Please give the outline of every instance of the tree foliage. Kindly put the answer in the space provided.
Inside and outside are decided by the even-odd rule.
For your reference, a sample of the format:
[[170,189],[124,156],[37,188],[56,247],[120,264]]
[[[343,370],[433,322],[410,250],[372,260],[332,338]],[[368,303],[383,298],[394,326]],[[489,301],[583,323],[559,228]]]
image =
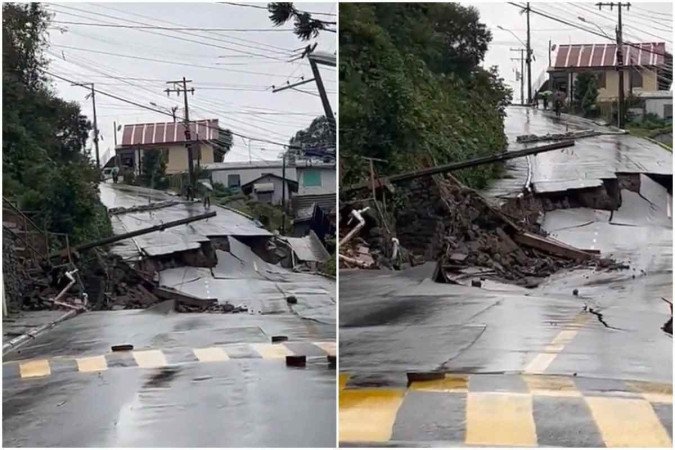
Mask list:
[[38,218],[51,231],[71,234],[72,241],[97,237],[111,232],[107,215],[98,198],[98,171],[84,151],[91,125],[76,103],[64,101],[54,94],[42,71],[47,65],[43,52],[47,44],[47,28],[50,18],[42,5],[37,3],[25,4],[4,3],[3,9],[3,195],[17,202],[22,209],[40,212]]
[[291,148],[288,154],[297,157],[302,155],[311,156],[335,156],[335,138],[334,123],[328,120],[326,116],[320,116],[315,118],[307,128],[299,131],[291,138],[290,143]]
[[[371,156],[387,160],[380,170],[386,174],[490,154],[504,150],[506,143],[503,127],[505,109],[511,98],[511,93],[497,73],[496,68],[484,69],[480,66],[492,34],[480,23],[477,9],[452,3],[414,4],[340,4],[340,131],[341,183],[348,184],[362,180],[366,175],[366,168],[359,156]],[[480,187],[495,173],[496,167],[488,166],[462,172],[461,177],[470,185]]]
[[596,102],[598,95],[598,83],[597,76],[591,72],[582,72],[577,77],[574,83],[574,99],[575,103],[583,112],[585,116],[592,116],[597,110]]
[[292,2],[276,2],[268,4],[269,17],[275,26],[281,26],[290,20],[294,20],[294,33],[302,40],[308,40],[318,37],[319,33],[324,30],[328,31],[335,32],[334,26],[336,22],[314,19],[310,13],[296,9]]

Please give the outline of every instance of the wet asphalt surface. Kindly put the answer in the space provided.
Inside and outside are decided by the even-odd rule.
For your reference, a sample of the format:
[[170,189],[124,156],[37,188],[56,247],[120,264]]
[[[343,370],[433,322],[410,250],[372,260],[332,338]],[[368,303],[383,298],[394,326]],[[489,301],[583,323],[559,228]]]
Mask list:
[[[654,192],[627,202],[614,214],[582,208],[555,212],[546,216],[544,226],[556,239],[584,248],[593,248],[630,265],[630,269],[610,272],[585,269],[558,273],[533,290],[490,282],[479,288],[432,283],[433,262],[403,272],[344,270],[340,272],[340,372],[347,389],[341,391],[341,440],[345,445],[371,442],[390,445],[551,445],[562,446],[647,445],[672,446],[672,338],[660,329],[670,316],[669,307],[660,297],[672,299],[672,225],[663,202],[671,200],[659,186]],[[614,412],[632,406],[608,401],[611,406],[586,400],[579,404],[556,397],[553,404],[534,396],[534,402],[510,408],[524,390],[522,376],[557,376],[574,386],[573,392],[584,396],[626,391],[625,385],[638,381],[661,387],[664,396],[650,406],[634,405],[636,417],[645,406],[645,421],[632,432],[634,436],[661,436],[657,441],[613,442],[613,431],[626,426]],[[573,153],[540,154],[528,166],[545,183],[545,173],[555,174],[550,178],[568,182],[562,166],[580,161],[582,167],[623,171],[629,162],[642,161],[645,168],[659,166],[660,173],[671,173],[672,169],[661,164],[666,158],[659,146],[631,148],[632,136],[604,136],[578,141]],[[406,373],[432,371],[493,377],[469,385],[468,392],[493,391],[509,396],[503,404],[487,403],[483,410],[480,396],[453,400],[444,384],[435,394],[408,391],[398,400],[397,389],[407,389]],[[560,132],[561,125],[547,116],[516,108],[507,122],[509,136],[528,133]],[[518,192],[518,183],[526,179],[527,162],[509,166],[510,175],[489,192],[507,196]],[[505,417],[516,417],[525,408],[531,411],[501,434],[499,430],[470,428],[473,422],[490,424],[491,413],[502,417],[490,426],[499,428]],[[368,421],[369,414],[377,416],[382,429],[359,424]],[[645,162],[647,150],[658,152],[651,162]],[[426,411],[435,408],[443,413],[429,415]],[[604,393],[584,394],[588,389]],[[598,156],[598,145],[606,157]],[[483,441],[484,435],[497,436]]]
[[[334,447],[336,438],[335,395],[336,374],[326,355],[335,353],[335,282],[311,274],[298,274],[261,262],[247,247],[239,245],[239,270],[223,258],[213,273],[201,268],[177,268],[163,277],[178,290],[182,289],[188,272],[207,271],[195,286],[195,294],[209,294],[225,300],[243,299],[251,312],[235,314],[175,313],[170,301],[145,310],[85,312],[36,337],[33,341],[3,356],[3,447]],[[198,238],[237,229],[245,235],[266,235],[270,233],[237,214],[217,207],[218,217],[190,228],[189,233]],[[134,206],[175,198],[140,188],[122,189],[105,185],[101,191],[107,206]],[[179,205],[156,211],[123,215],[126,226],[132,229],[201,212],[201,205]],[[159,250],[173,244],[185,249],[185,242],[172,239],[181,232],[175,228],[173,233],[154,233],[129,245],[121,252],[132,256],[140,250]],[[285,355],[306,355],[306,367],[287,367]],[[111,345],[133,344],[133,351],[111,352]],[[284,298],[293,293],[298,303],[290,306]],[[285,336],[288,341],[272,344],[272,337]]]

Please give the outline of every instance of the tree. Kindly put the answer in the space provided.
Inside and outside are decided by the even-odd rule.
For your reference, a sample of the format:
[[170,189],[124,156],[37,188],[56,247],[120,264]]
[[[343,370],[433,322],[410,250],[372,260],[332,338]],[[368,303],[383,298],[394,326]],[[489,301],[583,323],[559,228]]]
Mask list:
[[331,21],[326,21],[313,18],[311,14],[307,12],[298,10],[294,7],[293,3],[287,2],[268,3],[268,10],[270,13],[270,20],[277,26],[281,26],[290,20],[294,20],[295,34],[302,40],[309,40],[318,36],[321,31],[336,32],[335,26],[337,22]]
[[[495,153],[505,149],[507,141],[504,132],[505,109],[511,98],[511,92],[494,68],[487,70],[480,67],[492,34],[480,23],[477,9],[452,3],[416,4],[406,3],[386,4],[364,3],[340,4],[340,56],[339,60],[340,118],[340,182],[346,184],[362,181],[368,174],[360,155],[385,159],[389,162],[380,169],[384,175]],[[481,187],[500,170],[497,166],[486,166],[460,172],[460,178],[473,187]]]
[[583,112],[586,117],[592,115],[597,111],[596,102],[598,96],[597,77],[593,72],[582,72],[577,77],[574,84],[574,97],[575,103]]
[[326,116],[319,116],[313,120],[308,128],[298,131],[290,141],[289,157],[296,158],[300,156],[335,157],[335,139],[334,124],[328,120]]
[[17,202],[22,209],[38,211],[38,219],[50,231],[71,234],[71,242],[103,236],[111,232],[109,219],[98,198],[98,171],[85,151],[85,143],[92,126],[76,103],[64,101],[53,93],[43,72],[47,65],[43,52],[47,45],[46,32],[50,18],[40,3],[23,4],[3,3],[3,194]]
[[167,186],[168,182],[166,179],[166,161],[161,150],[147,150],[143,152],[142,163],[142,169],[141,182],[145,185],[151,188],[163,188]]

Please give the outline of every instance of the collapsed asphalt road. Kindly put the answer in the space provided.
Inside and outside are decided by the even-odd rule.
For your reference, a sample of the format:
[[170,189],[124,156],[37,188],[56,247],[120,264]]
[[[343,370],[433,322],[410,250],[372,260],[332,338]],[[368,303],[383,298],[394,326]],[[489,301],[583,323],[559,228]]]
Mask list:
[[[140,236],[112,250],[130,260],[157,254],[163,257],[194,249],[214,236],[228,240],[228,251],[218,250],[220,258],[213,268],[184,265],[161,270],[160,283],[197,297],[215,297],[218,302],[233,302],[235,298],[247,304],[248,311],[240,314],[177,313],[172,300],[142,310],[88,311],[64,322],[3,357],[3,445],[9,447],[332,447],[335,442],[335,365],[327,357],[335,354],[335,317],[334,282],[315,274],[297,273],[260,260],[239,240],[251,235],[266,237],[269,233],[250,220],[234,212],[214,207],[219,213],[213,221]],[[169,204],[165,208],[126,214],[114,222],[116,234],[171,218],[203,213],[201,205]],[[102,189],[104,203],[118,207],[138,206],[167,200],[165,195],[151,190],[110,187]],[[286,356],[306,356],[306,366],[296,367],[286,365]],[[111,345],[132,344],[133,350],[112,352]],[[294,295],[297,303],[289,304],[285,298]],[[190,272],[199,272],[199,277],[189,278]]]
[[[479,288],[432,283],[433,262],[404,272],[347,270],[340,273],[340,440],[343,444],[537,446],[672,446],[672,338],[660,329],[670,316],[668,305],[660,299],[672,296],[672,223],[666,203],[671,201],[664,187],[644,179],[639,193],[623,192],[623,206],[614,212],[577,208],[548,212],[542,226],[556,239],[581,248],[600,250],[604,256],[626,261],[631,269],[619,271],[574,270],[557,273],[533,290],[490,282]],[[518,194],[529,177],[535,187],[562,186],[573,190],[573,180],[563,179],[572,172],[562,168],[574,163],[589,169],[579,186],[595,183],[599,172],[605,178],[613,168],[619,173],[631,164],[635,173],[672,174],[669,153],[648,143],[634,149],[632,136],[599,136],[578,141],[573,153],[539,155],[532,161],[510,165],[511,176],[488,191],[503,197]],[[540,112],[511,107],[507,123],[509,136],[560,131],[564,126]],[[408,373],[445,372],[441,378],[409,383]],[[644,161],[654,151],[650,164]]]

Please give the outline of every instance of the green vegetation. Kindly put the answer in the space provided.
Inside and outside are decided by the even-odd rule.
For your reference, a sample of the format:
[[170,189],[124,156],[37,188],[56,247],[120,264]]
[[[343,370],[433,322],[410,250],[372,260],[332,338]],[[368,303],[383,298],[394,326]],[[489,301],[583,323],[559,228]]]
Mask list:
[[597,80],[597,76],[591,72],[581,72],[578,76],[574,83],[574,99],[575,107],[580,109],[585,117],[596,117],[600,114],[596,104],[598,95]]
[[169,181],[166,175],[166,159],[160,150],[150,150],[144,152],[141,165],[142,169],[142,173],[138,180],[141,185],[154,189],[167,189],[169,185]]
[[[504,131],[505,109],[511,98],[511,93],[493,67],[487,70],[479,67],[493,36],[480,21],[477,9],[453,3],[347,4],[340,4],[340,133],[341,185],[365,180],[368,168],[360,156],[369,156],[388,160],[387,164],[377,165],[381,174],[388,174],[498,153],[506,149],[507,140]],[[493,165],[465,170],[457,175],[471,187],[481,188],[499,172],[501,166]]]
[[100,175],[90,157],[85,151],[85,145],[91,125],[76,103],[64,101],[55,95],[43,72],[48,67],[43,52],[47,45],[47,29],[50,18],[44,7],[38,3],[22,4],[4,3],[3,11],[3,195],[15,201],[22,210],[38,211],[37,221],[50,231],[70,234],[71,244],[110,235],[112,231],[105,209],[99,201],[98,182]]

